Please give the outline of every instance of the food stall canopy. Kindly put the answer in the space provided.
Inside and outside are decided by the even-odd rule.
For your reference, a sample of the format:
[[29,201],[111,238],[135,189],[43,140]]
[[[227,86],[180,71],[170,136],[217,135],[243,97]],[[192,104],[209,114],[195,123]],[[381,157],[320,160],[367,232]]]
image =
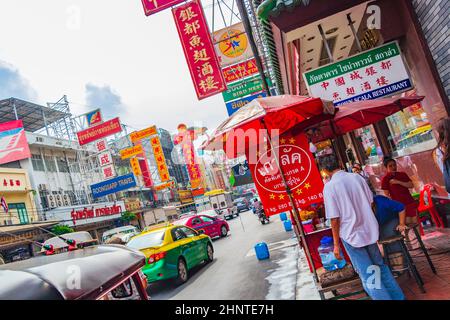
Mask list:
[[321,141],[339,136],[357,129],[380,121],[391,115],[417,103],[423,100],[425,96],[409,96],[411,97],[395,98],[384,98],[380,99],[359,101],[341,105],[335,115],[334,118],[326,120],[310,127],[313,141],[316,142]]
[[[214,132],[210,138],[202,144],[201,149],[211,151],[226,150],[227,157],[232,158],[245,154],[245,150],[249,148],[249,146],[261,143],[263,141],[248,133],[268,130],[271,139],[272,138],[300,125],[310,125],[319,121],[332,118],[336,110],[331,101],[325,101],[319,98],[290,95],[281,95],[254,99],[252,102],[241,108],[220,125]],[[246,135],[247,139],[237,139],[240,141],[235,141],[238,135]],[[233,143],[235,148],[227,148],[228,143]]]

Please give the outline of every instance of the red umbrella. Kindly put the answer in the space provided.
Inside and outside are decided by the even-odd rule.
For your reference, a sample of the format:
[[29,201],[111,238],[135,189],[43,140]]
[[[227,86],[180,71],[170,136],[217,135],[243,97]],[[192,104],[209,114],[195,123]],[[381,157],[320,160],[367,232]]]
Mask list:
[[310,128],[316,129],[313,138],[316,141],[323,140],[339,136],[359,128],[378,122],[395,113],[401,111],[405,108],[415,104],[423,100],[424,96],[409,96],[411,97],[397,98],[387,98],[372,100],[367,100],[354,102],[339,106],[334,118],[324,121],[317,125],[314,125]]
[[[255,145],[260,143],[259,134],[255,140],[250,133],[261,130],[269,132],[271,139],[275,135],[279,135],[294,127],[301,125],[309,126],[320,121],[331,118],[335,111],[332,102],[324,101],[319,98],[313,98],[301,96],[287,95],[282,95],[255,99],[251,102],[237,111],[219,126],[208,140],[202,144],[201,149],[206,150],[226,150],[228,157],[233,158],[244,153],[246,148],[250,145]],[[233,151],[226,148],[227,143],[234,143]],[[239,136],[247,135],[248,139],[235,139]]]

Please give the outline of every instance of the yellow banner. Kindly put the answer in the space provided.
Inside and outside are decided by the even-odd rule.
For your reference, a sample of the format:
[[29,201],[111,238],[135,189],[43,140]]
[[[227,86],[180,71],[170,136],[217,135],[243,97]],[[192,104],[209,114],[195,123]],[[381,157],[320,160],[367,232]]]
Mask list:
[[162,182],[168,181],[170,178],[165,158],[160,141],[159,137],[157,136],[150,139],[151,144],[153,149],[155,159],[158,171],[160,177]]
[[132,168],[132,170],[135,176],[138,176],[142,175],[142,172],[139,164],[139,160],[136,158],[131,158],[130,160],[130,164]]
[[130,138],[133,143],[138,141],[149,137],[157,134],[157,130],[156,126],[151,126],[151,127],[138,131],[130,133]]
[[153,188],[157,191],[160,191],[167,188],[173,187],[174,185],[173,181],[170,181],[170,182],[158,185]]
[[142,145],[137,145],[135,146],[120,150],[120,154],[122,159],[127,159],[137,155],[144,152],[143,151]]

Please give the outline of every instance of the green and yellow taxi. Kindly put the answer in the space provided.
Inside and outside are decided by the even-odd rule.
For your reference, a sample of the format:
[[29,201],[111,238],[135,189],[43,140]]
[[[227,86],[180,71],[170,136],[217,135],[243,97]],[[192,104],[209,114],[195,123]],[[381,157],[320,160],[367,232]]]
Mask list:
[[209,262],[213,260],[213,255],[214,251],[211,239],[207,235],[200,233],[195,230],[185,226],[177,226],[170,224],[162,224],[154,226],[148,227],[141,233],[135,236],[127,243],[128,247],[139,250],[146,256],[146,263],[142,270],[146,277],[149,283],[161,280],[170,279],[175,279],[178,284],[186,282],[189,276],[189,270],[198,265],[204,262]]

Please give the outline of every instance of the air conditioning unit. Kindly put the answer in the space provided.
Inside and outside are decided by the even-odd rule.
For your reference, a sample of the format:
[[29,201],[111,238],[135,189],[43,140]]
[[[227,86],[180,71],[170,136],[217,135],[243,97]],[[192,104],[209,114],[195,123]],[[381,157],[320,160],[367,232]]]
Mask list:
[[47,200],[49,209],[50,208],[55,208],[57,207],[56,196],[52,194],[51,195],[47,195]]
[[70,206],[71,204],[71,200],[69,196],[70,195],[65,194],[62,196],[63,200],[63,205],[66,206]]
[[62,207],[63,205],[63,196],[61,194],[57,194],[55,198],[56,198],[56,201],[57,207]]

